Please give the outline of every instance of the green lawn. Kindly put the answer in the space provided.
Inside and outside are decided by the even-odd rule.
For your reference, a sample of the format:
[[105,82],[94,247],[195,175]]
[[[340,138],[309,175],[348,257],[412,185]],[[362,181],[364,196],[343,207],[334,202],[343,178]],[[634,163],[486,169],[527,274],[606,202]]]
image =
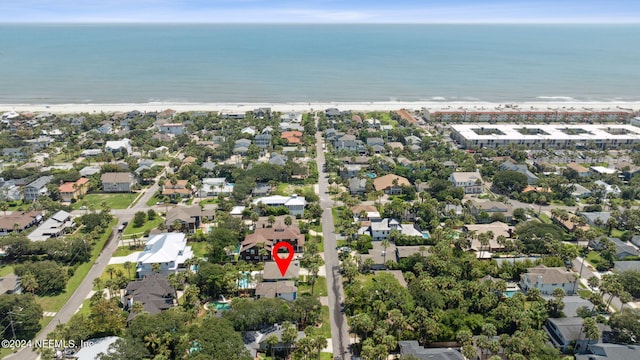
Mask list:
[[38,297],[37,299],[44,311],[56,312],[60,310],[77,288],[86,276],[105,244],[111,233],[112,229],[117,223],[117,219],[113,219],[107,228],[107,229],[93,248],[91,254],[91,260],[88,262],[81,265],[75,270],[74,274],[67,282],[65,291],[55,296],[48,296]]
[[4,265],[0,267],[0,277],[6,276],[7,275],[11,273],[13,273],[13,266],[9,265]]
[[[104,281],[111,279],[111,277],[108,272],[108,269],[114,269],[117,273],[117,271],[121,271],[125,277],[127,277],[131,280],[135,280],[136,271],[135,266],[130,269],[128,273],[124,266],[124,264],[111,264],[106,267],[104,272],[101,274],[100,278]],[[112,277],[114,278],[117,276],[115,272]],[[94,290],[99,290],[95,288],[94,286]],[[129,276],[129,272],[130,273],[131,276]]]
[[[319,276],[316,282],[314,289],[314,295],[319,297],[323,296],[327,296],[327,289],[326,278],[322,276]],[[300,281],[298,285],[298,291],[299,295],[306,294],[304,293],[311,294],[311,285]]]
[[158,196],[157,192],[156,194],[149,199],[146,204],[147,206],[151,206],[155,205],[159,202],[163,202],[164,201],[164,197],[162,196]]
[[81,307],[78,312],[78,314],[83,314],[88,316],[90,313],[90,299],[86,299],[83,303]]
[[123,237],[129,237],[134,234],[141,236],[145,234],[146,232],[151,230],[157,228],[159,224],[160,224],[165,220],[157,213],[156,216],[153,220],[148,220],[140,227],[135,227],[132,221],[128,224],[123,233]]
[[187,245],[192,247],[195,257],[199,258],[206,257],[209,252],[208,247],[208,243],[206,242],[188,242]]
[[595,251],[592,251],[588,253],[586,257],[587,262],[588,262],[595,267],[601,260],[600,253]]
[[547,224],[551,224],[552,222],[552,221],[546,214],[542,213],[541,212],[538,216],[538,217],[543,223]]
[[320,360],[333,360],[333,353],[331,353],[321,352]]
[[199,204],[202,206],[210,204],[215,204],[219,203],[219,199],[217,198],[210,198],[203,200],[199,201]]
[[621,238],[624,233],[624,232],[618,229],[612,229],[611,233],[611,237],[620,238]]
[[136,247],[132,246],[121,246],[117,248],[117,250],[113,253],[113,257],[120,257],[129,255],[132,253],[142,251],[144,248],[144,246],[140,246]]
[[327,338],[327,339],[331,338],[331,331],[329,313],[329,307],[327,306],[322,306],[321,309],[321,326],[313,328],[313,334],[320,334]]
[[88,204],[94,204],[98,209],[102,203],[102,202],[106,202],[107,206],[112,209],[126,209],[131,203],[135,198],[138,195],[134,193],[129,193],[107,194],[99,193],[101,194],[89,194],[85,196],[82,200],[77,202],[73,204],[73,209],[76,210],[80,209],[84,202]]

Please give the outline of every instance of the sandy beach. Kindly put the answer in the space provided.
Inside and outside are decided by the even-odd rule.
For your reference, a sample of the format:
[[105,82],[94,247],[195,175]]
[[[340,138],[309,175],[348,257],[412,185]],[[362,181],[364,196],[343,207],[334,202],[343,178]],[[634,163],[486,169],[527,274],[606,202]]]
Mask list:
[[543,111],[553,110],[564,111],[640,111],[640,102],[591,102],[561,101],[514,103],[498,103],[465,101],[461,102],[435,101],[426,101],[424,102],[339,102],[305,103],[145,103],[99,104],[0,104],[0,114],[8,111],[23,112],[48,112],[57,114],[115,112],[124,112],[136,110],[144,112],[158,112],[169,109],[179,112],[196,111],[214,111],[234,113],[250,111],[262,107],[270,108],[274,111],[285,112],[305,112],[323,110],[329,108],[337,108],[341,110],[361,111],[365,112],[374,111],[392,111],[400,109],[417,110],[425,108],[431,111],[498,111],[502,110]]

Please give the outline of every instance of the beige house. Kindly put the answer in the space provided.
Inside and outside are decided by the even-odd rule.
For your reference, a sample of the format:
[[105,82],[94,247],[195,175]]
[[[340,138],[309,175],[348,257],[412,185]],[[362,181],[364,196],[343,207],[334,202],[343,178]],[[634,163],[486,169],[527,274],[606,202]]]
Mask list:
[[105,173],[101,176],[102,186],[104,192],[131,192],[132,188],[136,183],[135,177],[130,173],[121,172],[115,173]]

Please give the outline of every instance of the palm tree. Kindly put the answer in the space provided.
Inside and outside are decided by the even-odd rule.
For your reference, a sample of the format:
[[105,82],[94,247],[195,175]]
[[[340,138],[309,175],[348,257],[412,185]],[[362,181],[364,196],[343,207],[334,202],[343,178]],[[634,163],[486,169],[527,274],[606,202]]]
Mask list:
[[381,245],[383,248],[383,263],[386,263],[386,252],[387,248],[391,245],[389,240],[388,239],[384,239],[383,241],[382,239]]
[[159,273],[161,269],[161,267],[160,263],[153,263],[152,266],[152,271],[155,273]]
[[34,275],[30,273],[25,273],[21,278],[21,284],[25,291],[29,292],[33,294],[38,289],[39,285]]
[[133,267],[133,263],[129,261],[125,261],[123,264],[123,266],[127,271],[129,280],[130,278],[131,280],[131,276],[130,271]]
[[113,280],[113,275],[115,274],[116,270],[114,267],[109,266],[110,267],[107,267],[106,271],[109,275],[111,280],[112,278]]
[[266,340],[266,342],[269,347],[271,354],[271,358],[274,359],[275,359],[274,354],[275,347],[280,341],[276,335],[272,334]]
[[144,305],[139,301],[134,301],[132,305],[130,310],[132,313],[139,314],[143,312],[144,312]]

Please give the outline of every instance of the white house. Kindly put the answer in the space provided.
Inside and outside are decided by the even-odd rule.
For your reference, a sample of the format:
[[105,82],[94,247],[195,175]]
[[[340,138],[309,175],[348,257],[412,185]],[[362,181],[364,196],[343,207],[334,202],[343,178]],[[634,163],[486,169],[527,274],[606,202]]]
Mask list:
[[459,187],[463,188],[466,194],[481,194],[483,191],[483,184],[481,174],[477,171],[475,172],[454,172],[451,174],[449,179],[452,183],[454,187]]
[[131,154],[132,152],[131,142],[130,139],[124,139],[116,141],[107,141],[105,145],[105,150],[108,151],[115,152],[120,151],[123,149],[127,151],[127,154]]
[[289,210],[289,214],[296,216],[303,216],[306,202],[304,197],[300,197],[295,194],[291,196],[283,196],[277,195],[265,197],[258,198],[252,201],[253,205],[258,205],[260,203],[271,207],[284,206]]
[[549,268],[543,265],[541,265],[528,269],[527,273],[521,275],[520,287],[526,294],[531,288],[536,288],[540,290],[541,294],[546,295],[551,295],[556,288],[562,288],[567,295],[573,295],[576,285],[576,278],[575,273],[568,271],[564,268],[558,267]]
[[396,230],[401,234],[407,236],[423,236],[422,232],[416,229],[413,224],[401,224],[398,220],[389,218],[385,218],[378,221],[372,221],[370,226],[362,232],[364,233],[369,232],[371,236],[374,241],[380,241],[389,238],[391,231]]
[[233,185],[226,182],[226,178],[203,178],[201,186],[197,193],[198,197],[217,196],[221,194],[231,194],[233,191]]
[[137,273],[138,277],[145,277],[153,272],[153,264],[160,264],[159,273],[165,275],[186,270],[185,261],[194,257],[191,247],[186,245],[186,239],[185,234],[175,232],[173,233],[162,233],[150,237],[146,244],[144,251],[138,256],[137,265]]

